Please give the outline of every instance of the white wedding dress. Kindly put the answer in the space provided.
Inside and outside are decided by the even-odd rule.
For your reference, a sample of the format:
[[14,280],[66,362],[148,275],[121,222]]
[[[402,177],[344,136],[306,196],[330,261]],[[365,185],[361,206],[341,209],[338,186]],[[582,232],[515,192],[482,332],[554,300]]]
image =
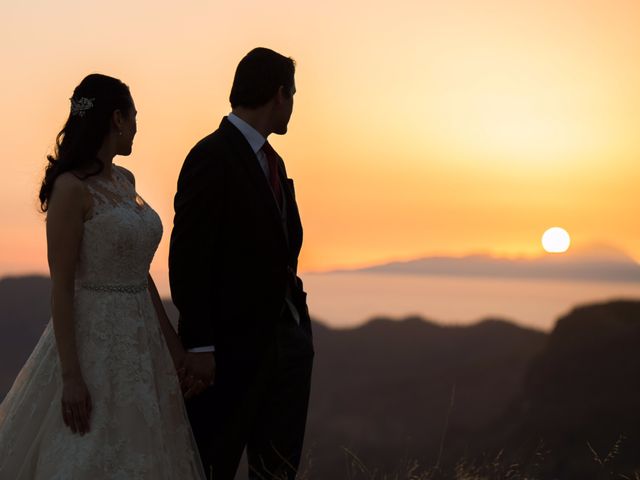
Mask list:
[[85,180],[94,204],[91,217],[85,222],[79,262],[77,266],[74,311],[77,347],[82,373],[93,402],[89,433],[82,436],[73,433],[63,422],[61,411],[62,382],[58,355],[51,320],[0,407],[0,480],[92,480],[105,479],[130,480],[143,479],[200,480],[205,478],[185,410],[177,376],[147,289],[147,277],[150,264],[162,234],[160,218],[136,193],[133,185],[115,165],[111,182],[92,176]]

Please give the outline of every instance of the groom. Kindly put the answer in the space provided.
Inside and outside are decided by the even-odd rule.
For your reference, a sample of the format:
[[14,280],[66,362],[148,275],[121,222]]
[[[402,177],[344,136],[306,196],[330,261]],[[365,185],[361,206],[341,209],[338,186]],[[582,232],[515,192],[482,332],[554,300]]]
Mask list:
[[179,333],[188,352],[184,361],[183,387],[186,391],[188,413],[206,473],[216,480],[233,480],[243,451],[246,447],[251,479],[295,478],[300,458],[306,420],[313,355],[310,319],[301,280],[297,276],[297,264],[302,242],[302,230],[292,180],[288,178],[283,161],[266,139],[272,134],[285,135],[293,107],[295,65],[293,60],[266,48],[255,48],[241,60],[236,71],[230,96],[232,112],[222,120],[217,130],[197,143],[187,156],[179,176],[169,260],[171,294],[180,313]]

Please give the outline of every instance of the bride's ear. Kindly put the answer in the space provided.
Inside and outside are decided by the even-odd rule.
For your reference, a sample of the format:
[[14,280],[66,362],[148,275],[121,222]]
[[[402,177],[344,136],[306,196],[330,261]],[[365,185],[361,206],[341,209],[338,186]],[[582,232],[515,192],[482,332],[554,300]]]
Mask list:
[[112,124],[117,132],[121,132],[123,128],[123,126],[125,122],[125,116],[121,110],[117,109],[113,111],[112,116]]

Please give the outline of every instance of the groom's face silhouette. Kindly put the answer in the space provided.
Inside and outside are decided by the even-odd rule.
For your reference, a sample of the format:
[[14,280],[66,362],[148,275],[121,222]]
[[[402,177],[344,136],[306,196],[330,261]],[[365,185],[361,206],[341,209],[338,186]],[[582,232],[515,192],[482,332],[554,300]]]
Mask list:
[[273,133],[283,135],[287,133],[289,120],[292,114],[294,101],[294,96],[296,92],[295,82],[289,91],[286,88],[281,86],[276,94],[275,100],[274,119],[274,124]]

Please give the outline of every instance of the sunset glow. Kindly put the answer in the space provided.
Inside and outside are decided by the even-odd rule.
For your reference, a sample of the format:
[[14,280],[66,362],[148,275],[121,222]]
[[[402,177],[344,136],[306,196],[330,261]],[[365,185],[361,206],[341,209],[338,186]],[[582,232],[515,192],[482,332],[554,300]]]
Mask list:
[[54,3],[4,2],[0,8],[0,50],[3,60],[2,175],[0,179],[0,274],[46,271],[44,224],[35,200],[45,159],[68,112],[70,93],[85,74],[96,71],[119,77],[130,86],[139,112],[133,156],[115,160],[135,172],[139,194],[159,212],[166,232],[153,264],[154,273],[165,277],[176,179],[185,155],[198,140],[215,129],[229,109],[228,94],[237,61],[254,46],[268,46],[297,60],[295,109],[287,136],[271,139],[296,183],[296,194],[306,230],[300,268],[306,272],[436,254],[464,255],[476,251],[508,256],[540,254],[540,235],[550,218],[571,232],[574,244],[597,242],[614,245],[640,260],[640,223],[637,218],[640,154],[640,3],[624,1],[566,1],[456,0],[448,2],[342,2],[335,0],[310,5],[279,1],[157,3],[116,1],[105,4],[65,0]]

